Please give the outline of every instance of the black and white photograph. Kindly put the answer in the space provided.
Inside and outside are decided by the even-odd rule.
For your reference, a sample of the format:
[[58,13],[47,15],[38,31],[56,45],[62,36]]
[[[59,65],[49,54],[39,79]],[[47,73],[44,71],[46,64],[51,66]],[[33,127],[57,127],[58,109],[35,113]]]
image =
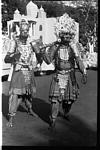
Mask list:
[[1,111],[2,133],[2,142],[1,147],[18,146],[33,146],[37,147],[46,146],[50,147],[53,146],[57,147],[61,146],[72,147],[97,147],[97,91],[98,55],[98,1],[96,0],[48,1],[22,0],[1,0],[1,39],[2,43],[1,50],[1,84],[2,88],[1,93]]

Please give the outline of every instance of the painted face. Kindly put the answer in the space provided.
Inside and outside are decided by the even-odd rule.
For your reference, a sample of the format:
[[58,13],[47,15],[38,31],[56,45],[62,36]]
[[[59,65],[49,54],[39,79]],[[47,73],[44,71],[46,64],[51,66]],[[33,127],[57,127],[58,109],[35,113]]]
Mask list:
[[26,37],[28,37],[29,29],[29,24],[27,22],[23,21],[22,21],[20,25],[20,32],[21,36]]
[[21,36],[26,37],[27,37],[29,32],[29,27],[28,29],[27,25],[22,25],[20,32]]
[[61,39],[61,41],[66,43],[67,41],[68,43],[71,42],[71,40],[72,40],[74,36],[68,33],[60,33],[60,35],[59,35]]

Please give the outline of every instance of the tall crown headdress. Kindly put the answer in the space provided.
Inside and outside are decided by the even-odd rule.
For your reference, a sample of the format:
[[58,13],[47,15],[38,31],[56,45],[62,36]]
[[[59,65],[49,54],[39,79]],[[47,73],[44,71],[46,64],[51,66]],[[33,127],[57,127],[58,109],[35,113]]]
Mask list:
[[66,12],[65,14],[58,18],[57,24],[55,26],[55,30],[57,35],[59,35],[59,33],[63,32],[72,34],[76,34],[77,30],[76,24],[74,20],[75,19],[73,19],[70,17],[69,16]]
[[22,28],[25,26],[27,26],[28,29],[29,27],[29,23],[27,19],[26,18],[22,18],[19,24],[21,29]]

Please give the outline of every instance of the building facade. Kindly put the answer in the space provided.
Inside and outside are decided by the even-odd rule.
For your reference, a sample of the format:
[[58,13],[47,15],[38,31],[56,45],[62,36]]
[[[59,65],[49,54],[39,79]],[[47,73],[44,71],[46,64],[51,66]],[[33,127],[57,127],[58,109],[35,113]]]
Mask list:
[[[8,32],[9,38],[12,38],[13,33],[16,29],[17,33],[19,33],[18,25],[19,21],[23,18],[26,18],[30,24],[30,30],[29,32],[31,37],[32,35],[33,39],[37,39],[41,38],[44,44],[47,44],[53,42],[57,40],[57,38],[55,34],[55,25],[57,21],[57,18],[51,17],[53,18],[47,18],[46,13],[42,7],[42,5],[40,9],[39,10],[38,6],[31,1],[27,4],[26,9],[27,15],[25,16],[26,15],[21,15],[19,11],[18,12],[18,8],[14,13],[13,18],[14,19],[7,22],[8,28]],[[77,33],[75,37],[75,38],[78,42],[79,38],[79,24],[77,23],[76,22],[77,26]]]
[[[11,40],[13,37],[13,33],[16,32],[17,32],[18,35],[19,33],[19,21],[23,18],[27,19],[30,25],[30,29],[29,32],[30,36],[34,39],[38,39],[41,38],[44,45],[45,44],[51,43],[57,40],[57,37],[55,33],[55,27],[57,20],[58,19],[53,17],[47,18],[46,13],[42,7],[41,5],[41,8],[37,8],[39,7],[31,1],[27,4],[26,9],[27,15],[25,16],[26,15],[21,15],[19,11],[18,12],[18,8],[14,13],[13,18],[14,19],[7,22],[8,30],[8,35]],[[54,70],[54,67],[52,63],[49,65],[47,65],[43,60],[42,66],[41,64],[41,69],[44,70]],[[75,37],[75,40],[78,41],[79,39],[79,25],[80,24],[76,23],[77,29],[77,33]]]

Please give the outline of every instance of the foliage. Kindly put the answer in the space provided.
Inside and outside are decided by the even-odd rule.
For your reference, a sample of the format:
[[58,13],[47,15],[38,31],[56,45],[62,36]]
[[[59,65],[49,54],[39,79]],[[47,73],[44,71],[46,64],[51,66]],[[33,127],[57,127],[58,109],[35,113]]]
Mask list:
[[[83,43],[84,46],[86,42],[87,44],[87,37],[90,33],[93,34],[95,34],[91,31],[94,31],[94,26],[95,22],[98,28],[98,21],[97,2],[95,6],[94,7],[93,2],[96,2],[96,0],[92,0],[74,1],[70,2],[72,3],[77,7],[70,7],[63,4],[67,1],[37,1],[31,0],[36,4],[37,4],[40,9],[41,4],[47,14],[47,17],[57,17],[63,15],[65,12],[69,14],[69,16],[73,18],[76,22],[80,22],[79,23],[80,30],[79,31],[80,39]],[[17,8],[19,10],[21,14],[26,14],[25,8],[27,4],[30,0],[2,0],[3,5],[2,8],[2,18],[3,28],[7,26],[7,21],[12,19],[13,17],[14,12]]]

